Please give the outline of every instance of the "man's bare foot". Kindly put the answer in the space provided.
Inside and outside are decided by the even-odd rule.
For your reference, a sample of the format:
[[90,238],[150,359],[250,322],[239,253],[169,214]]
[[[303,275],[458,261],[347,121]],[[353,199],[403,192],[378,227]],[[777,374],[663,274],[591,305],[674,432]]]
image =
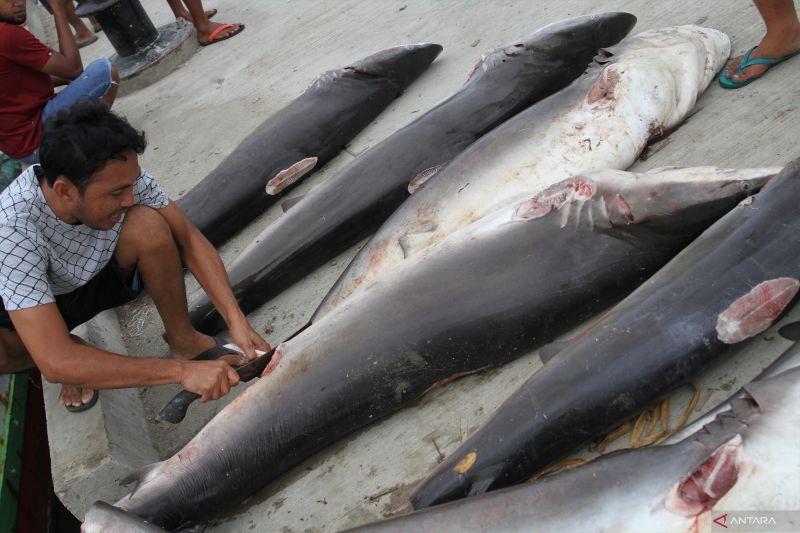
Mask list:
[[[177,18],[182,18],[195,25],[193,20],[189,11],[184,9],[177,16]],[[217,13],[217,9],[213,8],[214,9],[205,10],[204,12],[207,19],[213,18]]]
[[[217,346],[215,338],[195,331],[189,338],[177,340],[170,343],[170,352],[173,358],[188,360],[195,359],[201,354]],[[234,355],[229,356],[224,356],[223,359],[232,365],[239,365],[245,362],[244,356]]]
[[97,41],[99,37],[90,31],[85,37],[79,36],[81,35],[76,35],[76,42],[79,48],[87,46]]
[[89,389],[66,385],[62,385],[61,392],[59,398],[59,405],[75,408],[80,408],[88,405],[89,407],[94,398],[96,391]]
[[75,36],[77,42],[79,43],[87,41],[94,37],[94,35],[92,31],[85,27],[83,27],[80,31],[76,31]]
[[[750,53],[750,59],[763,58],[779,59],[800,50],[800,34],[799,32],[794,40],[772,39],[767,35],[757,47]],[[734,58],[729,64],[727,68],[728,75],[734,82],[739,83],[748,79],[761,77],[771,67],[768,65],[753,65],[746,67],[741,71],[737,71],[744,57],[744,53]]]

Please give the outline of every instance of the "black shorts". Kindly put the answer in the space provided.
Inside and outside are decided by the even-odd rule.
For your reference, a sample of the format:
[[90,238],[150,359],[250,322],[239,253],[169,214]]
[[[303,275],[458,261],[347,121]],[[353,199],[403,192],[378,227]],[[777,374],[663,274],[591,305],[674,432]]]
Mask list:
[[[137,297],[144,290],[138,270],[135,271],[130,282],[124,281],[124,274],[113,258],[110,262],[93,278],[85,285],[71,292],[55,297],[56,304],[70,330],[88,321],[102,311],[128,303]],[[0,298],[0,328],[16,330]]]

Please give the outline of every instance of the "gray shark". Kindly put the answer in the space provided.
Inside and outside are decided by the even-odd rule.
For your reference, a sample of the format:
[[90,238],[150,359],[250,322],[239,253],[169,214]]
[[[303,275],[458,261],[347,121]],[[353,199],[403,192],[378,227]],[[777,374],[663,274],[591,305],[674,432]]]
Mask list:
[[[277,194],[286,190],[294,183],[331,159],[429,67],[443,49],[439,44],[422,43],[385,49],[343,68],[324,73],[301,95],[281,110],[267,119],[243,140],[214,170],[176,202],[192,223],[215,245],[221,244],[277,201]],[[264,193],[267,186],[272,194]]]
[[523,201],[498,210],[418,256],[391,276],[276,348],[263,377],[222,410],[178,454],[141,472],[136,488],[116,505],[168,530],[205,519],[224,508],[240,502],[290,468],[349,433],[409,405],[429,389],[459,375],[502,364],[569,330],[588,316],[622,297],[667,261],[711,223],[765,183],[776,169],[728,170],[708,168],[670,169],[637,175],[619,171],[602,171],[575,177]]
[[[792,303],[800,287],[800,262],[796,256],[800,246],[800,218],[796,213],[800,200],[800,159],[787,165],[760,193],[747,199],[712,226],[683,251],[537,372],[494,413],[487,423],[467,439],[416,488],[410,501],[418,509],[517,483],[587,441],[600,436],[663,395],[682,384],[741,343],[767,329]],[[468,459],[469,468],[462,467]]]
[[[584,72],[599,48],[611,45],[623,38],[635,23],[635,17],[626,13],[607,13],[569,19],[549,25],[526,37],[495,49],[482,56],[464,86],[423,115],[359,157],[339,173],[318,186],[256,238],[228,268],[234,294],[245,312],[250,311],[373,231],[409,196],[409,181],[417,188],[466,147],[496,126],[532,104],[566,86]],[[205,294],[189,305],[193,324],[202,331],[215,332],[223,323]]]

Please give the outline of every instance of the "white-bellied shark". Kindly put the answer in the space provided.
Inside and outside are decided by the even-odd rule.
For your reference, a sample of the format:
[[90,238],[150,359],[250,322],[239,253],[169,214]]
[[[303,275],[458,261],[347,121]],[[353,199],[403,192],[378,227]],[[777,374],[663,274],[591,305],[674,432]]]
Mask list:
[[[409,181],[418,184],[491,129],[532,104],[566,86],[583,73],[599,48],[614,44],[624,37],[635,23],[635,16],[625,13],[606,13],[569,19],[549,25],[526,37],[495,49],[482,56],[463,87],[421,116],[357,158],[340,172],[315,188],[290,210],[267,228],[246,248],[228,269],[234,293],[245,313],[250,311],[373,231],[408,197]],[[193,324],[202,331],[213,332],[223,325],[205,293],[189,306]]]
[[692,110],[698,98],[728,57],[731,45],[727,36],[715,30],[693,26],[680,26],[646,31],[628,37],[598,58],[601,62],[567,88],[521,113],[479,140],[406,201],[381,227],[353,260],[318,310],[314,319],[325,315],[342,302],[420,251],[496,208],[519,200],[554,183],[588,170],[609,168],[624,169],[632,165],[653,136],[680,124]]
[[[454,532],[535,531],[544,533],[579,532],[631,532],[652,531],[679,532],[720,531],[739,523],[737,530],[758,531],[764,524],[767,531],[788,531],[797,528],[797,515],[800,508],[800,452],[800,411],[800,368],[795,367],[773,377],[760,379],[745,386],[743,396],[730,401],[724,410],[673,444],[643,449],[622,450],[597,459],[585,465],[529,483],[434,507],[408,515],[350,530],[359,533],[384,533],[416,531]],[[787,512],[794,511],[794,523]]]

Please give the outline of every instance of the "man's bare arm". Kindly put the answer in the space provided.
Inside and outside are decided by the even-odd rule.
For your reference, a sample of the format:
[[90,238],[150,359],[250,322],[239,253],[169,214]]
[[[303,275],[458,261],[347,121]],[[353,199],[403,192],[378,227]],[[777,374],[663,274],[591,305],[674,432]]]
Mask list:
[[229,278],[217,251],[199,230],[194,227],[177,205],[170,201],[169,205],[159,211],[169,225],[181,254],[182,260],[201,285],[228,326],[233,341],[241,347],[249,359],[255,358],[255,349],[267,351],[271,349],[264,339],[253,330],[239,306],[231,290]]
[[67,21],[64,0],[54,0],[50,3],[53,14],[59,46],[59,52],[54,52],[42,69],[45,74],[68,80],[74,80],[84,69],[76,40]]
[[128,357],[103,350],[74,341],[69,334],[65,323],[56,305],[52,303],[8,313],[20,337],[34,362],[48,381],[85,388],[102,389],[124,388],[172,384],[180,384],[186,389],[201,395],[201,401],[214,400],[228,393],[231,386],[237,385],[239,378],[235,371],[224,361],[187,361],[172,359]]

